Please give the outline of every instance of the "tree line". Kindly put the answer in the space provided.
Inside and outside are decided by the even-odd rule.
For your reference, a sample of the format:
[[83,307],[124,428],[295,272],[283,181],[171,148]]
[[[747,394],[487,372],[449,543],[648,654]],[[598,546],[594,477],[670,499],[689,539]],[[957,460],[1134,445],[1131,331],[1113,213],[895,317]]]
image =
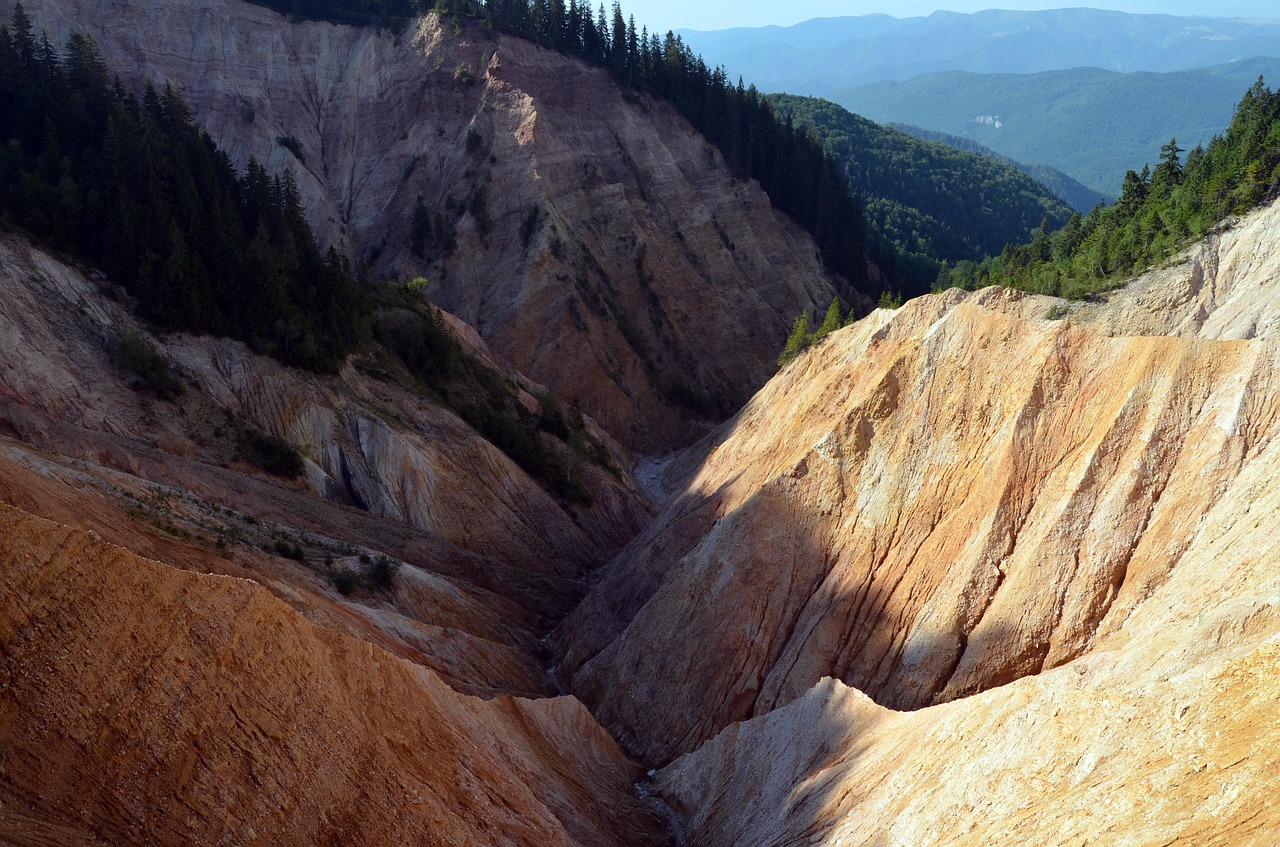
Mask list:
[[958,286],[971,289],[993,284],[1070,298],[1081,298],[1113,288],[1132,273],[1160,262],[1188,243],[1203,236],[1230,215],[1243,213],[1275,194],[1280,186],[1280,94],[1271,91],[1260,77],[1239,102],[1226,132],[1186,152],[1172,139],[1164,145],[1155,167],[1127,171],[1119,200],[1108,206],[1099,203],[1087,216],[1075,215],[1054,233],[1045,222],[1027,243],[1007,246],[1000,255],[979,262],[963,261],[940,272],[936,287]]
[[672,103],[720,152],[736,176],[756,179],[776,207],[813,235],[827,269],[843,277],[855,290],[866,291],[870,285],[866,268],[866,224],[861,202],[816,134],[776,114],[770,102],[753,87],[731,82],[724,67],[710,67],[670,30],[663,37],[636,26],[634,16],[626,15],[616,1],[608,12],[602,3],[593,11],[587,0],[439,0],[431,7],[423,0],[252,0],[288,15],[347,23],[398,26],[414,15],[432,11],[461,28],[465,19],[477,20],[489,29],[521,36],[607,69],[620,84],[651,93]]
[[253,159],[242,178],[208,134],[196,128],[190,108],[174,89],[147,84],[140,100],[110,76],[90,37],[75,34],[60,54],[44,36],[36,38],[23,7],[16,6],[9,26],[0,26],[0,136],[9,142],[0,148],[0,220],[102,269],[136,298],[140,313],[161,329],[231,336],[291,364],[330,371],[369,334],[368,312],[348,260],[334,249],[323,253],[305,219],[293,175],[271,176]]

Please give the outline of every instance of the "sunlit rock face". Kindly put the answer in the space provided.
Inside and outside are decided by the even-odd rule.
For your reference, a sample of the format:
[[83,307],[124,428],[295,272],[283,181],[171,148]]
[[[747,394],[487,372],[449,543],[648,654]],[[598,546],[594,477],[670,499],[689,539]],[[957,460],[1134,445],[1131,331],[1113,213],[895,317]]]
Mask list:
[[1274,343],[1106,336],[1088,326],[1017,317],[1019,295],[993,290],[976,295],[952,293],[923,298],[893,313],[880,312],[836,334],[788,368],[686,460],[693,469],[651,527],[624,550],[559,633],[565,658],[559,670],[624,744],[652,762],[690,752],[734,721],[761,716],[800,697],[824,677],[833,677],[893,709],[913,709],[966,697],[1062,665],[1106,647],[1176,571],[1213,516],[1246,517],[1258,492],[1250,480],[1270,467],[1278,352]]
[[[293,23],[263,8],[231,0],[197,4],[167,0],[56,0],[27,6],[34,22],[58,45],[76,30],[92,35],[112,71],[140,90],[143,77],[175,84],[191,103],[196,119],[242,168],[252,154],[273,173],[292,172],[300,186],[309,217],[326,243],[338,244],[370,264],[374,275],[427,278],[432,299],[470,324],[501,354],[527,375],[581,405],[627,447],[649,453],[690,441],[706,431],[696,419],[731,415],[772,373],[778,349],[800,309],[825,310],[836,292],[810,237],[774,209],[756,183],[733,178],[719,153],[665,102],[617,86],[607,72],[520,39],[423,17],[397,33],[312,22]],[[412,223],[420,198],[430,225],[422,256],[413,255]]]

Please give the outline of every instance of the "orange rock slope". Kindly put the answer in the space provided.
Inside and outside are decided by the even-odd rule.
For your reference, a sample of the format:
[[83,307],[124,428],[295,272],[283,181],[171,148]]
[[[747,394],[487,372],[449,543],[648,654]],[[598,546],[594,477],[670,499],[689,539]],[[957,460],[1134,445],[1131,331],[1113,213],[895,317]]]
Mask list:
[[[1088,327],[1014,317],[1016,294],[991,290],[973,296],[954,292],[916,300],[895,313],[883,311],[833,336],[784,371],[685,462],[696,469],[650,528],[621,553],[559,633],[565,657],[558,672],[629,749],[658,764],[694,750],[735,721],[757,718],[802,697],[825,677],[834,677],[892,709],[914,709],[966,698],[1124,645],[1138,616],[1150,613],[1176,584],[1188,611],[1202,609],[1204,582],[1182,577],[1201,543],[1276,513],[1260,502],[1260,481],[1275,473],[1280,351],[1273,343],[1103,336]],[[1252,545],[1217,548],[1225,574],[1246,565],[1264,575],[1276,564],[1269,548]]]
[[[555,691],[536,658],[539,636],[575,602],[581,577],[646,523],[649,510],[626,476],[583,462],[580,476],[593,501],[588,505],[559,502],[457,416],[396,381],[373,379],[352,364],[334,378],[294,371],[235,342],[206,338],[150,336],[102,282],[16,236],[0,236],[0,336],[14,342],[0,362],[0,501],[110,535],[115,542],[178,565],[193,555],[233,560],[259,568],[257,577],[310,616],[426,664],[468,693],[550,694]],[[113,363],[118,340],[131,333],[154,344],[188,386],[183,397],[168,402],[129,387],[130,377]],[[258,429],[289,441],[304,458],[305,476],[295,481],[280,480],[239,461],[238,431]],[[350,599],[338,596],[333,577],[384,554],[402,565],[392,592],[362,591]],[[295,544],[297,562],[281,556]]]
[[573,698],[532,701],[508,697],[486,702],[454,693],[431,672],[357,640],[315,627],[252,581],[182,571],[140,558],[95,536],[0,507],[0,830],[6,843],[29,845],[116,844],[348,844],[641,845],[662,843],[659,823],[630,790],[636,772],[607,736]]

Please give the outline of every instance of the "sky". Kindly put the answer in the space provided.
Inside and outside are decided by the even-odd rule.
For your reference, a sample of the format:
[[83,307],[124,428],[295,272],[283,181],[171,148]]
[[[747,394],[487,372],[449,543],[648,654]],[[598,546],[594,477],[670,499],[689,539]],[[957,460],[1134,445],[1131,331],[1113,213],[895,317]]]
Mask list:
[[[939,9],[961,12],[973,12],[989,8],[1028,10],[1079,7],[1114,9],[1137,13],[1159,13],[1179,15],[1211,15],[1215,17],[1262,17],[1280,19],[1280,5],[1274,0],[1218,0],[1208,5],[1202,0],[1133,0],[1036,2],[1032,0],[945,0],[941,6],[938,0],[795,0],[781,3],[775,0],[623,0],[621,6],[627,14],[635,16],[637,23],[658,31],[673,29],[721,29],[744,26],[789,25],[813,18],[885,13],[899,18],[927,15]],[[600,0],[591,0],[594,7]]]

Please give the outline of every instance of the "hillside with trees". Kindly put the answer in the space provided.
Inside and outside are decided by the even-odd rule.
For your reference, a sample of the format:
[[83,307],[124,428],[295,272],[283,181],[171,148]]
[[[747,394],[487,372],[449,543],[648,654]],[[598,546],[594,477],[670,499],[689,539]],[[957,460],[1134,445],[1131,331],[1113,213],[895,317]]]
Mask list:
[[829,99],[878,123],[904,123],[971,139],[1018,161],[1042,163],[1057,168],[1097,192],[1112,197],[1119,195],[1126,171],[1156,158],[1162,143],[1175,136],[1188,148],[1207,141],[1229,122],[1239,95],[1260,75],[1273,79],[1280,70],[1280,59],[1257,58],[1195,70],[1166,73],[1123,73],[1086,67],[1029,74],[979,74],[955,71],[929,74],[901,82],[883,82],[831,91]]
[[293,365],[330,371],[371,331],[349,261],[334,249],[322,253],[304,217],[292,175],[272,176],[254,161],[241,178],[207,134],[196,127],[189,107],[171,87],[147,86],[140,101],[112,81],[90,38],[73,35],[61,57],[46,39],[37,39],[20,4],[9,27],[0,28],[0,134],[10,142],[0,148],[0,215],[7,226],[23,228],[43,242],[95,265],[126,287],[144,315],[160,329],[220,334],[240,339]]
[[997,160],[1014,167],[1030,176],[1045,187],[1054,195],[1082,214],[1087,212],[1100,202],[1107,202],[1113,199],[1089,188],[1061,171],[1048,165],[1023,163],[998,153],[973,139],[925,129],[910,124],[890,123],[889,127],[925,141],[942,143],[955,148]]
[[[0,226],[25,232],[42,244],[104,271],[155,329],[235,338],[290,365],[321,372],[336,372],[351,353],[359,353],[357,367],[378,378],[400,382],[459,415],[557,497],[579,503],[589,496],[559,451],[546,449],[542,433],[564,442],[570,455],[616,472],[606,447],[588,431],[576,403],[564,409],[554,394],[544,395],[536,414],[521,403],[502,374],[463,347],[421,295],[425,283],[376,283],[358,276],[336,248],[322,253],[304,216],[292,173],[274,177],[252,158],[242,177],[207,133],[196,127],[190,107],[170,85],[160,89],[148,83],[140,100],[111,80],[91,38],[73,34],[60,54],[46,38],[36,39],[20,3],[9,25],[0,25],[0,133],[12,141],[0,148]],[[118,366],[134,375],[136,385],[166,400],[181,396],[185,387],[149,343],[127,335],[116,343]],[[296,455],[270,443],[266,447],[297,463]],[[301,474],[300,463],[287,475]]]
[[863,197],[872,234],[871,255],[908,294],[926,290],[938,273],[939,262],[975,261],[1000,252],[1006,244],[1023,242],[1044,220],[1050,228],[1066,223],[1073,211],[1034,179],[1011,165],[935,142],[924,141],[894,129],[880,126],[825,100],[789,95],[771,95],[769,99],[779,114],[804,131],[813,131],[836,159],[853,189]]
[[1108,207],[1099,205],[1086,216],[1075,215],[1056,233],[1042,227],[1028,244],[1006,248],[1001,255],[979,263],[961,262],[939,279],[939,284],[972,289],[994,284],[1071,298],[1085,297],[1117,286],[1125,276],[1168,258],[1187,243],[1206,234],[1230,215],[1242,214],[1275,194],[1280,182],[1280,95],[1265,86],[1261,77],[1243,96],[1225,133],[1187,151],[1173,138],[1163,145],[1157,164],[1126,173],[1120,199]]

